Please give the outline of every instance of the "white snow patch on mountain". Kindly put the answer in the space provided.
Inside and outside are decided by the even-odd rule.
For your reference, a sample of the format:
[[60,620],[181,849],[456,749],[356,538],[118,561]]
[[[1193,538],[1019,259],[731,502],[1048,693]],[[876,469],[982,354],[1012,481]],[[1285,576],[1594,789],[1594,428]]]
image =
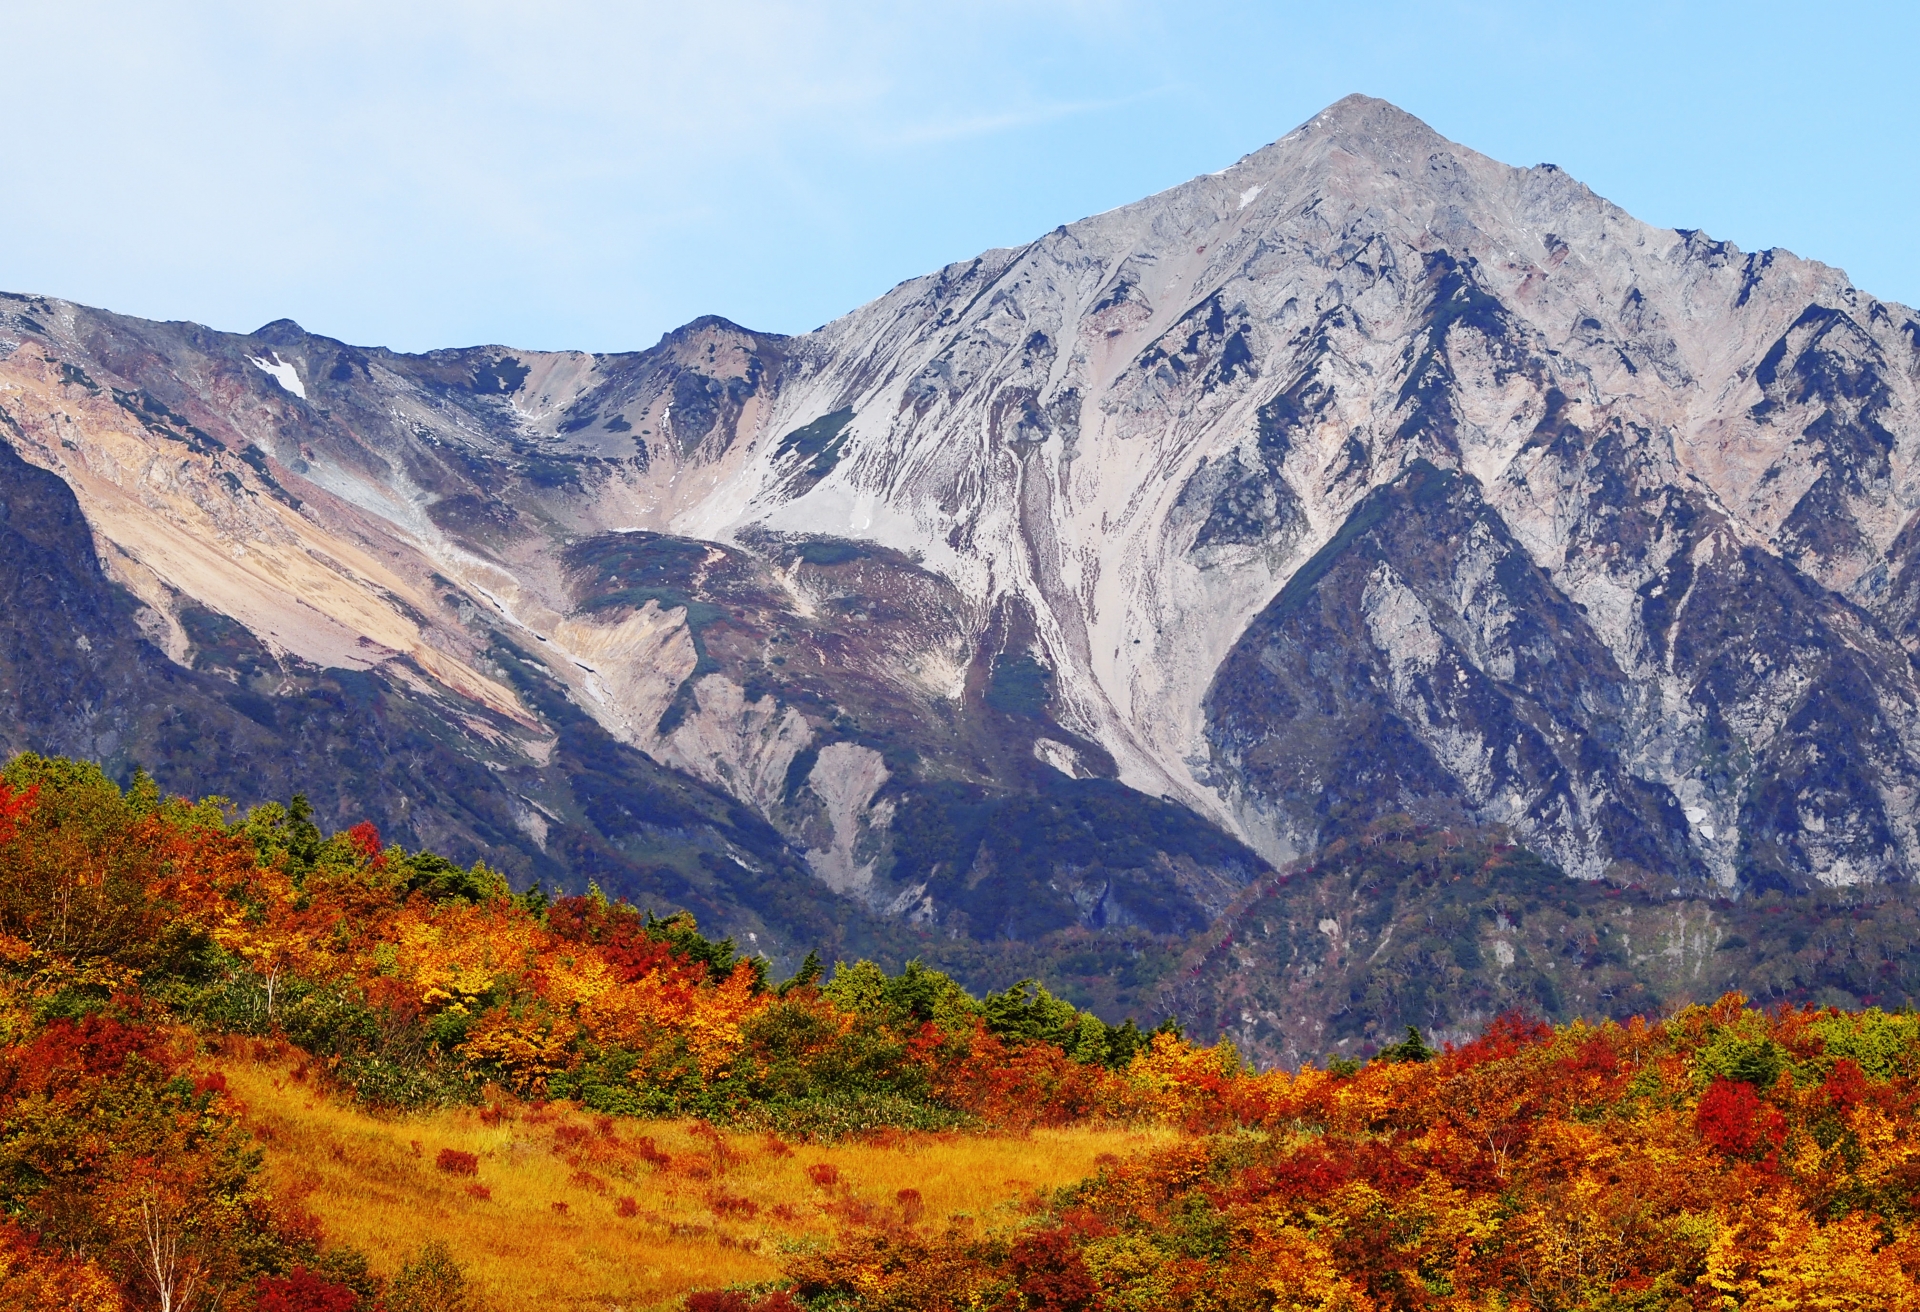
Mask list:
[[282,388],[304,400],[308,397],[294,365],[280,361],[276,353],[270,353],[270,358],[248,357],[249,362],[275,379]]

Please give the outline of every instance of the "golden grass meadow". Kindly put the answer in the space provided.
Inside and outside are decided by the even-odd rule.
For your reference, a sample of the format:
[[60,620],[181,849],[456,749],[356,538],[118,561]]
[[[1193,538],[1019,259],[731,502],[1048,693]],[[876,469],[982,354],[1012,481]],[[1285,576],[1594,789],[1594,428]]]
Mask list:
[[[598,1116],[566,1104],[496,1103],[413,1115],[374,1115],[327,1091],[295,1061],[241,1055],[217,1064],[266,1154],[271,1188],[315,1217],[329,1243],[347,1243],[367,1254],[377,1273],[390,1275],[432,1239],[444,1242],[493,1311],[673,1307],[687,1291],[776,1279],[783,1254],[827,1243],[844,1224],[892,1220],[941,1231],[953,1224],[984,1233],[1028,1221],[1040,1193],[1088,1177],[1104,1163],[1171,1142],[1179,1133],[1161,1127],[1071,1127],[1010,1134],[892,1132],[828,1144],[786,1143],[773,1136],[714,1130],[701,1123]],[[474,1155],[470,1176],[457,1156],[439,1165],[444,1151]]]

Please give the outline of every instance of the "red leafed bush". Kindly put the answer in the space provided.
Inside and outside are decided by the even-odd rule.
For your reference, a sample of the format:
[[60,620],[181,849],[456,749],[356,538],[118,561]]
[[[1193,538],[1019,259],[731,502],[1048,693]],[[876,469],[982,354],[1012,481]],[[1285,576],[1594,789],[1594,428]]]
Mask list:
[[709,1291],[689,1294],[685,1301],[686,1312],[753,1312],[754,1302],[749,1296],[733,1291]]
[[801,1312],[800,1306],[786,1290],[778,1290],[758,1298],[736,1291],[709,1291],[692,1293],[686,1296],[685,1305],[687,1312]]
[[731,1193],[721,1186],[708,1194],[708,1205],[717,1218],[734,1217],[741,1219],[750,1219],[758,1214],[758,1205],[751,1199]]
[[1827,1105],[1836,1110],[1849,1110],[1865,1099],[1868,1093],[1868,1082],[1857,1062],[1850,1058],[1840,1058],[1822,1085],[1821,1093]]
[[1100,1305],[1099,1290],[1080,1254],[1065,1234],[1056,1230],[1034,1235],[1015,1244],[1011,1254],[1012,1273],[1027,1307],[1049,1309],[1058,1312],[1089,1312]]
[[1784,1119],[1778,1110],[1764,1103],[1753,1086],[1748,1083],[1716,1079],[1702,1098],[1696,1111],[1695,1126],[1702,1140],[1717,1151],[1733,1157],[1752,1157],[1778,1148],[1785,1138],[1786,1128]]
[[360,1297],[351,1287],[328,1280],[303,1267],[295,1266],[287,1277],[263,1277],[258,1282],[255,1303],[256,1312],[357,1312]]
[[477,1176],[479,1161],[477,1154],[450,1148],[442,1148],[436,1158],[436,1165],[438,1169],[449,1174],[460,1176]]
[[637,1216],[639,1211],[637,1200],[631,1196],[622,1196],[616,1201],[615,1211],[617,1216],[629,1218]]
[[839,1172],[835,1165],[825,1162],[818,1162],[807,1167],[808,1178],[816,1185],[822,1187],[832,1187],[839,1182]]
[[901,1211],[903,1220],[908,1224],[915,1224],[923,1217],[925,1209],[921,1193],[916,1189],[910,1187],[897,1190],[896,1201]]
[[6,1050],[0,1064],[0,1095],[54,1092],[84,1080],[89,1082],[117,1075],[136,1056],[160,1066],[168,1064],[159,1036],[140,1026],[125,1024],[116,1018],[95,1013],[76,1021],[62,1017],[51,1022],[31,1044]]
[[491,1190],[487,1185],[475,1182],[465,1186],[465,1192],[470,1196],[482,1201],[488,1201],[492,1198]]

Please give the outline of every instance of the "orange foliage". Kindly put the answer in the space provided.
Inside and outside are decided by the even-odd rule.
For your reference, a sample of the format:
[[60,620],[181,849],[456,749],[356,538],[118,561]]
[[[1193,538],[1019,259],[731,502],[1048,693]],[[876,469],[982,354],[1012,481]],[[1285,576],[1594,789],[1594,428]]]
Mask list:
[[1874,1309],[1920,1309],[1920,1016],[1790,1009],[1761,1014],[1734,996],[1656,1024],[1549,1027],[1505,1018],[1475,1043],[1423,1059],[1380,1060],[1345,1078],[1309,1068],[1296,1075],[1247,1075],[1170,1044],[1136,1060],[1131,1087],[1168,1118],[1215,1119],[1225,1133],[1190,1140],[1133,1164],[1117,1164],[1058,1198],[1033,1232],[1012,1243],[990,1236],[852,1235],[831,1252],[800,1257],[790,1270],[800,1295],[886,1309],[1035,1308],[1394,1309]]

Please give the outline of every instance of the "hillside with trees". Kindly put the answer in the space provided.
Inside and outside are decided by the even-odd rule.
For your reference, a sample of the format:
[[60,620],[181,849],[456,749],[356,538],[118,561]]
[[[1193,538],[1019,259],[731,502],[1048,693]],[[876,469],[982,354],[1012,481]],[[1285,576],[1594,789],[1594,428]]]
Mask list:
[[[217,800],[169,799],[144,778],[122,791],[92,765],[21,755],[0,775],[0,1307],[179,1312],[475,1312],[528,1305],[481,1255],[515,1241],[522,1270],[566,1264],[587,1244],[677,1245],[689,1277],[644,1299],[694,1309],[1447,1309],[1920,1308],[1920,1018],[1873,1009],[1751,1008],[1737,995],[1661,1018],[1548,1026],[1510,1013],[1472,1041],[1433,1048],[1416,1030],[1360,1059],[1257,1071],[1229,1043],[1201,1047],[1172,1026],[1112,1025],[1027,981],[976,998],[935,969],[808,961],[788,979],[681,915],[659,916],[598,895],[515,894],[494,870],[386,845],[367,823],[324,834],[300,800],[237,813]],[[341,1197],[377,1195],[404,1224],[355,1225]],[[541,1305],[608,1306],[607,1286],[577,1283]]]

